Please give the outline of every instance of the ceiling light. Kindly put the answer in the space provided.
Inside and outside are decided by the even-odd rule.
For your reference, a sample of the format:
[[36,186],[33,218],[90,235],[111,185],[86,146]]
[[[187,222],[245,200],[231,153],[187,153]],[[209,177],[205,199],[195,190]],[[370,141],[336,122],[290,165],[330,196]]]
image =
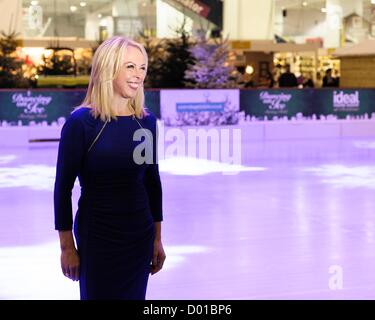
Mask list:
[[70,6],[70,10],[73,12],[75,12],[77,9],[77,7],[75,6]]
[[[323,7],[322,9],[321,7],[321,12],[324,13],[328,12],[327,11],[325,7]],[[375,1],[375,0],[374,0],[374,1]]]
[[38,1],[34,0],[35,1],[31,1],[31,5],[34,6],[38,5]]
[[83,7],[87,6],[86,5],[86,2],[80,2],[80,6]]
[[308,4],[305,0],[303,3],[302,1],[302,6],[306,7]]

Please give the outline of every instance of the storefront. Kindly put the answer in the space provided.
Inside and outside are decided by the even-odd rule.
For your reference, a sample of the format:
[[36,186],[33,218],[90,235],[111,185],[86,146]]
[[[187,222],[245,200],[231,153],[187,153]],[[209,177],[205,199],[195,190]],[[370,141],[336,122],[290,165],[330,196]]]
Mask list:
[[[40,39],[52,37],[62,39],[71,37],[93,41],[101,41],[106,38],[118,34],[122,34],[133,38],[138,37],[140,33],[154,37],[160,37],[173,36],[173,30],[181,26],[182,21],[185,17],[187,31],[196,33],[203,25],[210,30],[222,30],[222,1],[214,0],[100,0],[75,1],[41,0],[36,1],[22,0],[22,22],[21,26],[23,39]],[[14,12],[20,9],[14,8]]]

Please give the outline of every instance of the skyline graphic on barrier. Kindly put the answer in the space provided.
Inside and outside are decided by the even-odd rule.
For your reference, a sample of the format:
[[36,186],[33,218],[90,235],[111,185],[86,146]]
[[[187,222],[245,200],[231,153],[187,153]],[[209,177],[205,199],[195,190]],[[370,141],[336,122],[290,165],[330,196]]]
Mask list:
[[[294,118],[317,119],[328,117],[337,119],[356,118],[370,118],[375,116],[375,89],[343,89],[334,88],[330,89],[252,89],[248,90],[232,89],[211,89],[145,90],[145,105],[156,117],[164,121],[166,126],[178,126],[227,125],[236,124],[245,119],[257,121],[286,119],[290,120]],[[62,90],[0,90],[0,126],[62,125],[76,106],[80,105],[84,98],[86,91],[82,89]]]

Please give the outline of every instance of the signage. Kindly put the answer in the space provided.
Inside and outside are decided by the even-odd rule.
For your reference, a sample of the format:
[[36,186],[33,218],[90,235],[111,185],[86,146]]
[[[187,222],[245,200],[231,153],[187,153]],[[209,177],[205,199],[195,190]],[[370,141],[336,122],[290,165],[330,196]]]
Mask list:
[[206,18],[209,14],[210,10],[210,7],[201,2],[197,0],[174,0],[177,2],[188,8],[197,14]]
[[238,122],[239,102],[239,89],[184,89],[182,90],[161,90],[160,95],[160,104],[161,116],[166,125],[176,126],[185,125],[215,125],[234,124]]

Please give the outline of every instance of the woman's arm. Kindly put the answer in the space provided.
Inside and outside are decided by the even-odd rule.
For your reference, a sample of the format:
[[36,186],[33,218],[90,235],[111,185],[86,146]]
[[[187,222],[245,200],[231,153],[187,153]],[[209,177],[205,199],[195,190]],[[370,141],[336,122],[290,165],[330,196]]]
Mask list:
[[156,118],[152,114],[150,128],[151,130],[153,143],[152,144],[152,157],[153,161],[146,169],[144,177],[144,183],[148,195],[149,205],[154,222],[160,222],[163,220],[162,197],[162,188],[160,176],[159,172],[159,168],[157,154],[157,147],[158,143]]
[[84,132],[84,128],[80,118],[73,113],[64,125],[61,131],[61,136],[58,151],[54,189],[55,230],[72,230],[73,221],[72,206],[71,200],[74,183],[79,173],[81,166],[83,157],[85,153]]
[[159,169],[157,155],[157,146],[158,140],[157,138],[156,119],[153,115],[152,122],[151,130],[153,137],[153,163],[148,166],[145,173],[144,181],[145,185],[148,195],[149,204],[151,212],[154,222],[155,230],[154,249],[151,270],[151,274],[154,274],[158,272],[162,269],[166,257],[163,246],[161,238],[161,222],[163,221],[162,196],[162,188],[161,181],[159,173]]
[[161,223],[163,219],[162,206],[162,188],[158,168],[158,164],[150,164],[146,171],[145,178],[145,184],[148,195],[150,209],[153,217],[155,229],[154,250],[151,269],[151,274],[155,274],[162,269],[166,256],[164,251],[162,242],[161,237]]
[[79,281],[79,267],[80,263],[78,253],[75,246],[72,231],[68,230],[69,231],[59,231],[60,244],[61,252],[61,266],[63,274],[74,281]]
[[79,280],[79,257],[76,249],[72,232],[72,205],[71,200],[73,186],[80,169],[82,160],[84,153],[84,130],[83,125],[77,115],[72,114],[64,125],[61,132],[61,137],[59,145],[56,169],[56,176],[54,188],[54,202],[55,224],[55,229],[59,231],[59,235],[61,251],[61,267],[64,275],[73,280]]
[[158,272],[162,269],[166,256],[163,247],[161,239],[161,222],[155,222],[155,235],[154,246],[154,250],[151,269],[151,273],[152,275]]

